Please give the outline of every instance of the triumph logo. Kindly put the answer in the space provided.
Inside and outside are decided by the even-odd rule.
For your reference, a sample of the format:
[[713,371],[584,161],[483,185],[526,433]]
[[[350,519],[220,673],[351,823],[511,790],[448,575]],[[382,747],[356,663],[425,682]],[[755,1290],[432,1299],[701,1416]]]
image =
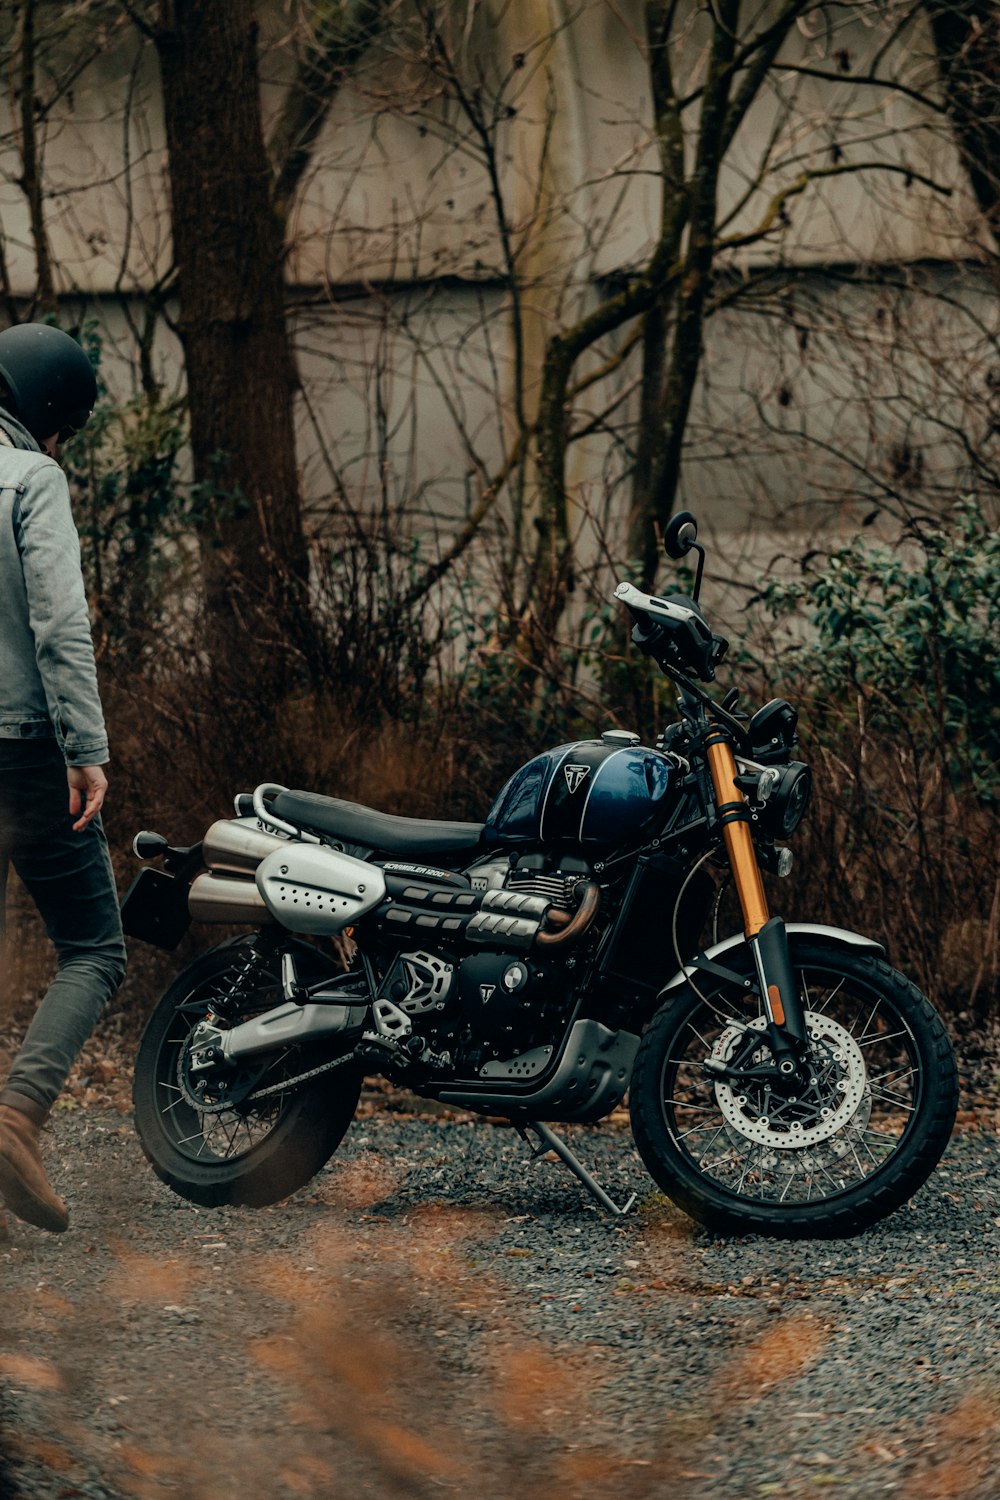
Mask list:
[[487,984],[485,983],[480,985],[480,991],[481,999],[484,1004],[488,1003],[494,992],[496,987],[494,984]]
[[564,775],[570,795],[574,794],[584,780],[589,774],[591,768],[587,765],[575,764],[569,764],[564,767]]

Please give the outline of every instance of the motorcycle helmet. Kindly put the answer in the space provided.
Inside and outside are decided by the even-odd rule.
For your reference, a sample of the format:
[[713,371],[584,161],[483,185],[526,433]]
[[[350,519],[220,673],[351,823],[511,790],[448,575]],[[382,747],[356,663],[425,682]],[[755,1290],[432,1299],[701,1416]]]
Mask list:
[[57,433],[62,438],[70,436],[85,424],[96,401],[97,389],[95,372],[86,353],[70,335],[52,325],[41,323],[27,323],[12,326],[0,332],[0,376],[9,394],[4,404],[39,443]]

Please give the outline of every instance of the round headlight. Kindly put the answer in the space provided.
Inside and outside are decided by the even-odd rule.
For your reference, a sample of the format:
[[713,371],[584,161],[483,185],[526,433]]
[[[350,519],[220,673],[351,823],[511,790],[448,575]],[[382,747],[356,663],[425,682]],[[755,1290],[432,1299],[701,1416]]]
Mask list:
[[761,820],[767,832],[776,838],[785,839],[793,833],[801,821],[808,803],[811,789],[811,772],[804,763],[793,762],[781,770],[777,785],[771,793],[765,805]]

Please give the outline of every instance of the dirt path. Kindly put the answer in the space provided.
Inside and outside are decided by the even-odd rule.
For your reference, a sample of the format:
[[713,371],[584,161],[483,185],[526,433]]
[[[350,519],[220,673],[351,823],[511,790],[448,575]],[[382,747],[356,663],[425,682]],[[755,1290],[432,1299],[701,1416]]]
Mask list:
[[356,1122],[332,1166],[289,1204],[258,1212],[196,1210],[164,1190],[143,1163],[128,1117],[86,1108],[59,1114],[47,1153],[73,1209],[71,1233],[53,1238],[22,1225],[0,1250],[0,1497],[4,1500],[283,1500],[287,1497],[485,1495],[533,1500],[561,1497],[863,1497],[900,1492],[910,1499],[995,1497],[1000,1434],[994,1374],[1000,1349],[1000,1150],[992,1137],[962,1136],[915,1204],[860,1240],[799,1245],[710,1241],[653,1193],[622,1127],[579,1132],[577,1144],[614,1192],[641,1191],[641,1212],[619,1224],[600,1216],[556,1165],[530,1164],[514,1134],[479,1122],[412,1120],[381,1113]]

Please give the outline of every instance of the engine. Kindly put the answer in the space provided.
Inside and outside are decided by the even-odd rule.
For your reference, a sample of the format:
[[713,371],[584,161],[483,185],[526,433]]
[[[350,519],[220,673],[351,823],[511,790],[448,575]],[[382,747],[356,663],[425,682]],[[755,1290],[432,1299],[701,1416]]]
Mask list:
[[542,856],[502,856],[478,864],[465,875],[419,867],[385,866],[387,898],[366,922],[377,930],[383,978],[377,994],[402,1010],[435,1053],[448,1052],[458,1072],[477,1073],[488,1063],[556,1043],[568,1013],[573,988],[566,961],[575,947],[573,922],[590,927],[580,899],[596,901],[596,887],[589,886],[589,867],[580,859],[564,859],[557,868],[547,868]]

